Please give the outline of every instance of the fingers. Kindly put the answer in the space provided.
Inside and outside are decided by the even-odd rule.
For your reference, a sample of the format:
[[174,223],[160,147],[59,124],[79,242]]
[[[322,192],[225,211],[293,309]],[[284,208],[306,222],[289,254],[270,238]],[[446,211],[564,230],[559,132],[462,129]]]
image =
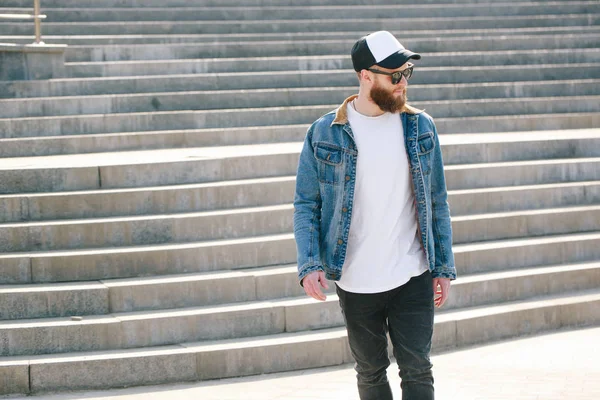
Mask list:
[[309,283],[309,287],[307,291],[306,290],[307,294],[317,300],[324,301],[326,300],[326,297],[321,290],[319,286],[318,282],[311,280]]
[[444,304],[448,298],[450,289],[450,279],[445,279],[436,278],[433,280],[434,290],[434,303],[437,308],[441,308]]
[[306,294],[311,297],[316,299],[322,301],[326,300],[326,297],[321,290],[319,286],[319,281],[323,286],[324,277],[324,273],[321,281],[319,272],[314,272],[304,277],[303,282],[303,286]]
[[328,283],[325,277],[325,273],[323,271],[319,271],[318,276],[320,283],[323,288],[328,289],[329,287]]

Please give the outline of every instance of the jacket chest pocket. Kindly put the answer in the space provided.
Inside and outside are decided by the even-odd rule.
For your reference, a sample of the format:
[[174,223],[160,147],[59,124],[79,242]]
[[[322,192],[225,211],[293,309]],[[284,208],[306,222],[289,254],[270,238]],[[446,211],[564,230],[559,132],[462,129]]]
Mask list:
[[339,177],[341,173],[343,154],[343,148],[334,145],[323,143],[317,143],[314,148],[315,156],[318,162],[318,175],[320,183],[331,184],[335,184],[339,183]]
[[421,166],[423,174],[425,175],[429,175],[431,170],[431,157],[434,147],[435,143],[434,141],[433,132],[425,132],[427,133],[420,134],[417,141],[417,151]]

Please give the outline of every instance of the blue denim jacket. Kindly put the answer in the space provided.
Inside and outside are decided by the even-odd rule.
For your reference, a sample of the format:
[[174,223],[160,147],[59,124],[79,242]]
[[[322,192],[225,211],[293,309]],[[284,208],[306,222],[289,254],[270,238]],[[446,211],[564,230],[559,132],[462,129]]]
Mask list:
[[[351,96],[337,109],[316,120],[308,130],[300,156],[298,168],[294,204],[294,231],[297,248],[299,282],[309,273],[321,270],[325,272],[327,279],[336,281],[340,279],[345,258],[353,206],[358,152],[347,116],[347,104],[357,96]],[[441,149],[433,119],[426,113],[407,104],[400,114],[405,134],[405,145],[410,165],[413,191],[415,196],[419,234],[433,277],[456,279],[452,243],[452,231]]]

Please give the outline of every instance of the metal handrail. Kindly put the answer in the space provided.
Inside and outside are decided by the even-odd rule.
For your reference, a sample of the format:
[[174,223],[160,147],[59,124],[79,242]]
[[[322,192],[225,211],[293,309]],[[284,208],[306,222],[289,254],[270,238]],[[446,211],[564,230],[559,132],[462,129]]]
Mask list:
[[41,19],[44,19],[48,16],[40,14],[40,0],[34,0],[34,14],[0,14],[0,19],[34,19],[35,29],[35,39],[34,44],[39,45],[44,45],[44,43],[41,39]]

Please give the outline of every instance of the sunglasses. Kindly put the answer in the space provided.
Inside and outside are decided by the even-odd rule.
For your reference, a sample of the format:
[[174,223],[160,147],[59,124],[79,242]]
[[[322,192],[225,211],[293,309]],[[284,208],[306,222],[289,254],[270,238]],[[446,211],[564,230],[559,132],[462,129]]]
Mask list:
[[393,72],[395,73],[390,73],[371,68],[367,69],[367,70],[376,74],[391,76],[391,81],[393,85],[394,85],[398,84],[401,80],[403,75],[408,81],[412,75],[414,66],[411,66],[401,71]]

